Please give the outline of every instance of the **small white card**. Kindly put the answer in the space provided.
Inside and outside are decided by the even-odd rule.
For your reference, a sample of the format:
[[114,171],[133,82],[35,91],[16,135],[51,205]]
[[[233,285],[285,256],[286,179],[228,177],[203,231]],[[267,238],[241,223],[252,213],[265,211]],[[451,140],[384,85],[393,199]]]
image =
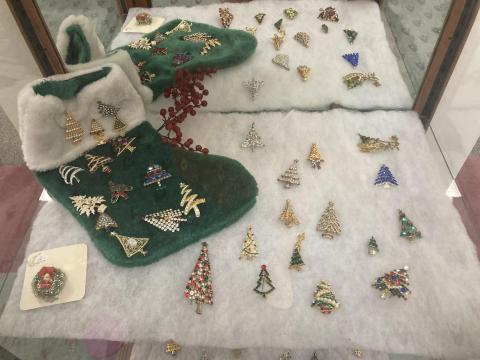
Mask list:
[[[20,310],[27,310],[75,301],[81,300],[85,295],[87,260],[87,244],[77,244],[74,245],[56,248],[33,253],[28,257],[26,267],[24,282],[21,295],[20,306]],[[46,301],[35,296],[32,290],[32,280],[40,269],[45,266],[53,266],[59,269],[65,273],[65,284],[63,289],[56,300],[52,302]]]
[[135,17],[131,19],[131,21],[123,28],[122,32],[133,33],[149,33],[155,30],[159,27],[165,22],[165,18],[161,17],[152,17],[152,23],[147,25],[138,25]]

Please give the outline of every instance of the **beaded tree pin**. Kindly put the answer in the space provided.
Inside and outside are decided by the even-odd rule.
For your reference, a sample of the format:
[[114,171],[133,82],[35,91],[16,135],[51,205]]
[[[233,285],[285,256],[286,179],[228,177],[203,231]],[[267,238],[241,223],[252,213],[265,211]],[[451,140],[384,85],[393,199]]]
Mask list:
[[180,124],[186,120],[188,116],[196,116],[196,109],[208,106],[208,102],[204,99],[209,93],[202,83],[206,76],[210,77],[217,72],[215,68],[205,68],[192,73],[184,69],[177,70],[174,82],[172,86],[164,90],[164,97],[174,99],[174,105],[167,108],[161,108],[160,113],[161,119],[163,123],[156,131],[160,133],[163,143],[193,151],[198,151],[206,154],[210,151],[200,145],[193,146],[193,140],[190,138],[184,141],[182,135]]
[[368,243],[368,254],[372,256],[376,255],[379,251],[379,248],[377,244],[376,239],[372,236]]
[[257,248],[254,234],[251,226],[249,226],[247,230],[247,233],[244,239],[239,259],[241,259],[252,260],[256,258],[258,254],[257,252]]
[[375,185],[383,186],[385,188],[389,188],[392,186],[398,186],[397,180],[395,178],[388,167],[389,166],[383,165],[381,165],[376,178],[374,182],[374,186]]
[[320,169],[321,167],[321,163],[325,161],[324,160],[321,155],[315,143],[313,143],[311,147],[308,159],[311,163],[313,168]]
[[337,301],[335,295],[331,289],[331,285],[324,281],[322,281],[316,286],[316,290],[313,296],[314,298],[311,305],[312,307],[316,306],[324,314],[330,314],[334,310],[338,308],[340,304]]
[[305,264],[301,256],[300,252],[301,248],[301,244],[305,238],[305,233],[303,233],[298,235],[295,243],[289,266],[290,269],[294,269],[295,270],[300,271]]
[[206,242],[203,241],[200,255],[186,285],[186,288],[184,292],[184,297],[196,303],[196,314],[202,314],[202,303],[213,305],[213,293],[211,277],[211,271],[208,253],[208,246]]
[[334,236],[341,233],[341,228],[337,217],[335,212],[334,203],[330,201],[327,207],[321,217],[319,222],[317,226],[317,231],[321,232],[323,238],[333,239]]
[[87,160],[88,164],[87,166],[90,173],[94,173],[95,172],[100,168],[103,172],[108,174],[111,173],[111,168],[107,165],[113,161],[113,159],[109,157],[105,156],[100,156],[92,155],[87,153],[86,155],[85,153],[85,159]]
[[163,231],[168,232],[166,231],[175,232],[180,231],[180,226],[179,228],[181,222],[187,222],[187,219],[183,217],[182,211],[175,209],[168,209],[158,212],[157,212],[143,216],[142,219],[146,222],[154,226]]
[[245,139],[241,144],[242,149],[243,148],[250,148],[252,152],[253,152],[255,148],[260,148],[265,146],[259,134],[256,132],[255,127],[255,123],[252,122],[250,129]]
[[99,124],[97,120],[93,119],[91,121],[90,131],[90,135],[94,136],[97,142],[97,145],[101,145],[106,143],[104,136],[104,131],[103,127]]
[[77,144],[81,142],[83,138],[84,132],[79,123],[73,116],[71,113],[66,112],[65,115],[65,140],[70,140],[75,144]]
[[290,200],[287,199],[284,208],[281,213],[279,219],[288,227],[292,227],[293,225],[297,225],[300,223],[294,212],[293,207]]
[[104,102],[98,101],[97,102],[97,107],[98,111],[102,116],[107,117],[112,117],[114,120],[113,128],[114,130],[119,132],[123,132],[126,127],[125,123],[119,119],[118,114],[120,110],[120,108],[113,105],[102,103]]
[[253,290],[265,298],[267,294],[268,294],[275,290],[275,288],[270,278],[270,276],[267,270],[267,266],[266,265],[262,265],[258,280],[257,281],[257,285]]
[[402,210],[399,210],[399,218],[401,225],[401,229],[400,236],[405,238],[411,242],[413,242],[416,240],[421,238],[422,236],[421,232],[416,228],[410,220],[405,214]]
[[280,176],[277,180],[283,183],[285,188],[290,188],[292,184],[293,185],[300,185],[300,176],[299,178],[297,167],[298,161],[299,160],[295,159],[293,164]]
[[232,22],[234,17],[232,13],[230,12],[228,8],[219,8],[219,15],[221,23],[224,29],[225,28],[229,28]]
[[376,289],[382,291],[381,299],[385,299],[393,295],[406,300],[411,293],[407,286],[409,285],[408,271],[408,267],[406,266],[402,269],[396,269],[384,274],[383,276],[377,278],[375,282],[371,285]]

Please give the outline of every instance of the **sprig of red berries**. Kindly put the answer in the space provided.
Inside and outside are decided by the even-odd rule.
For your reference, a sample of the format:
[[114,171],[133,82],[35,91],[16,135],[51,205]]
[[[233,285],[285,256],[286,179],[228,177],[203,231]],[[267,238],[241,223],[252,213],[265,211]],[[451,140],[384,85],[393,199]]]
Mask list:
[[174,105],[168,108],[161,108],[160,113],[163,123],[157,130],[157,132],[164,131],[160,134],[163,143],[193,151],[201,152],[205,154],[209,152],[208,148],[203,147],[200,145],[193,146],[193,139],[189,138],[183,142],[182,135],[183,135],[179,125],[189,116],[196,116],[196,108],[206,107],[208,104],[204,97],[208,96],[209,92],[202,83],[206,75],[210,77],[217,71],[215,68],[206,68],[192,73],[185,69],[181,69],[177,71],[174,82],[172,86],[164,90],[164,95],[167,99],[171,97],[174,101]]

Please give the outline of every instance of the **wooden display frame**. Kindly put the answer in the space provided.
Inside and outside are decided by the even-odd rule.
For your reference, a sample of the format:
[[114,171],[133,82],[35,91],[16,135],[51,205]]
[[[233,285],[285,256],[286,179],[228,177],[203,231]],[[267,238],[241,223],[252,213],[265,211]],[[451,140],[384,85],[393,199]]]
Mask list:
[[[413,110],[418,112],[425,128],[429,126],[431,120],[455,66],[474,22],[480,6],[480,2],[476,0],[454,0],[448,13],[441,33],[439,37],[419,91],[413,105]],[[37,4],[35,0],[6,0],[9,7],[28,45],[39,68],[44,76],[65,73],[66,69],[53,41]],[[116,0],[118,14],[124,19],[130,7],[152,7],[152,0]],[[231,2],[247,2],[251,0],[227,0]],[[375,0],[382,6],[382,0]]]

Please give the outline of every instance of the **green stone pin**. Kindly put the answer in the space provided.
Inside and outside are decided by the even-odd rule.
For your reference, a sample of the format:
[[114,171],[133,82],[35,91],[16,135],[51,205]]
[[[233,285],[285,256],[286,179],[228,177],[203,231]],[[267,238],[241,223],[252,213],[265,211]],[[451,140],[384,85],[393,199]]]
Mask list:
[[283,19],[282,19],[278,20],[278,21],[274,23],[274,26],[279,30],[281,30],[281,26],[283,21]]

